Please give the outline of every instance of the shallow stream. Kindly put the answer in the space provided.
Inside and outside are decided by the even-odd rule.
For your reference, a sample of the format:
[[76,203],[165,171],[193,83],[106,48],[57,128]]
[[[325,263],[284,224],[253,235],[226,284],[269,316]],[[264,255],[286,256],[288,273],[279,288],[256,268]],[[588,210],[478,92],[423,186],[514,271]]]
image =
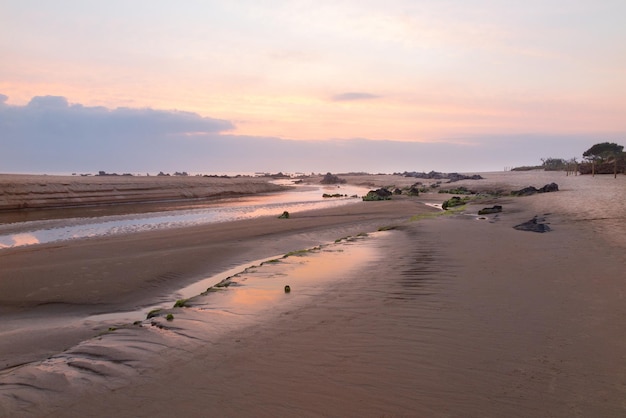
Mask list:
[[[305,185],[295,187],[293,191],[219,200],[200,206],[188,207],[187,203],[181,202],[181,209],[141,213],[106,216],[40,220],[22,222],[4,223],[0,215],[0,249],[75,239],[106,236],[170,228],[187,227],[220,222],[227,222],[282,214],[284,210],[292,213],[341,206],[359,201],[361,196],[367,193],[367,189],[351,185],[315,186]],[[324,198],[323,194],[339,194],[343,197]]]

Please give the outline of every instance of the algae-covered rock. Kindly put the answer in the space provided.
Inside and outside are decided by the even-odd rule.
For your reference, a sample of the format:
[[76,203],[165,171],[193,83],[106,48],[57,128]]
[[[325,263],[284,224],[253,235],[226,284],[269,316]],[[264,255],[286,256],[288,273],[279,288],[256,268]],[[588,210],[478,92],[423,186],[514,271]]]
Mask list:
[[390,200],[392,195],[392,192],[384,188],[380,188],[380,189],[369,191],[366,196],[363,197],[363,201],[371,201]]
[[282,219],[289,219],[290,215],[288,211],[285,211],[277,218]]
[[412,185],[407,192],[407,195],[410,196],[419,196],[420,191],[419,187],[420,185],[419,183],[415,183],[417,184]]
[[465,195],[474,194],[474,193],[465,187],[461,186],[460,187],[453,189],[443,189],[439,190],[439,193],[457,194],[461,195]]
[[465,205],[469,199],[468,197],[467,197],[462,198],[458,196],[453,196],[452,198],[447,200],[442,203],[442,209],[446,210],[453,207]]
[[519,190],[510,192],[512,196],[529,196],[538,193],[543,193],[554,192],[559,190],[557,183],[551,183],[543,186],[542,188],[538,189],[532,186],[529,186]]
[[484,208],[478,211],[478,215],[482,215],[498,213],[502,212],[502,206],[500,205],[494,205],[493,207],[489,208]]

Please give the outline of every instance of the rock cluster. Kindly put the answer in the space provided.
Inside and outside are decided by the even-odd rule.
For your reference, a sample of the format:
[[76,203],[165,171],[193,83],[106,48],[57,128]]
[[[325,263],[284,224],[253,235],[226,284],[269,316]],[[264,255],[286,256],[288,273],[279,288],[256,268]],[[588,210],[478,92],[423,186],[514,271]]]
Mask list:
[[557,183],[551,183],[543,186],[542,188],[538,189],[532,186],[526,187],[517,191],[512,191],[510,195],[517,196],[529,196],[534,194],[541,193],[554,192],[559,190]]
[[442,207],[442,209],[446,210],[453,207],[465,205],[468,202],[469,198],[467,197],[462,198],[458,196],[453,196],[453,197],[443,202]]
[[371,201],[390,200],[392,195],[392,192],[385,188],[379,188],[381,189],[373,190],[369,191],[366,196],[363,197],[363,201]]
[[346,180],[344,179],[339,178],[339,177],[328,172],[320,182],[322,184],[342,184],[346,183]]
[[424,179],[429,179],[442,180],[447,179],[449,184],[450,183],[462,180],[480,180],[484,178],[479,175],[472,175],[470,176],[457,173],[444,173],[432,171],[428,173],[420,172],[411,172],[395,173],[407,177],[412,177]]

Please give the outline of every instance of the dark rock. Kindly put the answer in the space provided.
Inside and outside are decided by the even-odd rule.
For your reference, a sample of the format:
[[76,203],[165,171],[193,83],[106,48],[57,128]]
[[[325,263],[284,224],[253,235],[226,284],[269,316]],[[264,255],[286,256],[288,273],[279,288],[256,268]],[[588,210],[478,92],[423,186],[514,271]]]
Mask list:
[[419,196],[419,194],[420,192],[418,187],[419,183],[417,183],[410,187],[411,188],[407,191],[407,195],[412,196]]
[[344,179],[339,178],[338,176],[334,175],[329,172],[324,177],[321,181],[320,183],[323,184],[341,184],[346,183],[346,180]]
[[539,190],[532,186],[530,186],[519,190],[511,192],[511,195],[516,196],[529,196],[535,194],[539,192]]
[[475,194],[475,192],[471,191],[465,187],[461,186],[454,189],[443,189],[439,190],[439,193],[443,193],[456,194],[464,195]]
[[402,190],[398,188],[395,188],[393,192],[394,195],[400,195],[402,194]]
[[489,208],[484,208],[478,211],[478,215],[482,215],[498,213],[502,212],[502,206],[500,205],[494,205],[493,207]]
[[514,229],[518,230],[542,233],[551,231],[551,228],[547,224],[543,223],[544,219],[540,219],[535,216],[534,218],[528,221],[518,225],[514,226]]
[[393,193],[388,190],[384,188],[383,188],[378,189],[373,191],[369,191],[366,196],[362,197],[364,201],[369,201],[390,200]]
[[511,192],[511,195],[516,196],[529,196],[537,193],[541,193],[554,192],[559,190],[557,183],[551,183],[543,186],[542,188],[538,189],[532,186],[527,187],[520,190]]
[[450,183],[455,182],[463,180],[479,180],[484,179],[479,175],[475,175],[469,176],[456,173],[452,173],[448,174],[448,176],[449,181],[447,182]]
[[288,211],[285,211],[277,218],[282,219],[289,219],[290,215]]
[[440,180],[445,179],[450,180],[447,182],[454,182],[462,180],[477,180],[484,179],[479,175],[473,175],[469,176],[456,173],[444,173],[433,171],[427,173],[412,172],[396,173],[407,177],[412,177],[426,179],[435,179]]
[[553,192],[559,191],[558,185],[555,183],[551,183],[546,185],[545,185],[540,189],[538,190],[542,193]]
[[455,196],[450,199],[442,203],[442,209],[446,210],[449,208],[463,205],[467,203],[468,199],[467,197],[462,199],[458,196]]

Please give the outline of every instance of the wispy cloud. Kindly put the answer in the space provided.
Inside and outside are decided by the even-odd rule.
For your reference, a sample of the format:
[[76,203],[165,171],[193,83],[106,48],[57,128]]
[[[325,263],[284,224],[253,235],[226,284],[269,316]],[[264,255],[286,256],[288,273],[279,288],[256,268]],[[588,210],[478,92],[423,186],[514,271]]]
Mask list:
[[333,101],[351,101],[368,100],[381,98],[382,96],[364,92],[347,92],[343,93],[337,94],[331,97]]

